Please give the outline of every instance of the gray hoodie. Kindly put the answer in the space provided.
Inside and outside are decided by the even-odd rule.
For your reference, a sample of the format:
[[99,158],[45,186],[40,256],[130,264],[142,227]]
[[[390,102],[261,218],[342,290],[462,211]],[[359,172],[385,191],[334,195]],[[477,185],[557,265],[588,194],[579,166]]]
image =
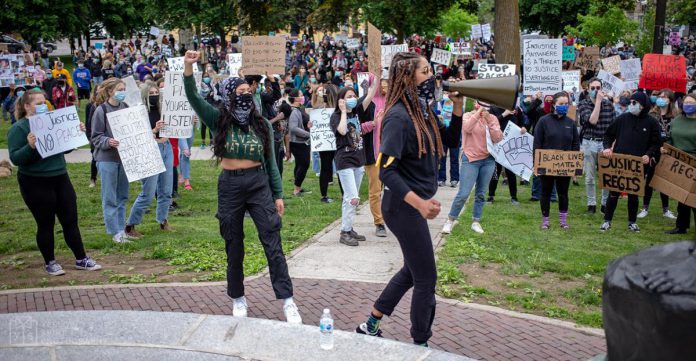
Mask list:
[[113,106],[107,102],[96,107],[92,116],[92,124],[91,141],[94,146],[93,156],[96,161],[121,162],[117,149],[110,146],[108,142],[113,136],[105,114],[114,111],[127,108],[128,106],[125,102],[121,102],[118,106]]

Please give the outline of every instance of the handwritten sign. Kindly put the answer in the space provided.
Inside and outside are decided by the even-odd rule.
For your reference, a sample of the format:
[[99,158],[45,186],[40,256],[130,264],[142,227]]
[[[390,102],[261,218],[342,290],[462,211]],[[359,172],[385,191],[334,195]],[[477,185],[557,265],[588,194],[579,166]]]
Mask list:
[[621,59],[619,55],[615,55],[617,56],[613,56],[605,58],[601,60],[603,70],[611,74],[616,74],[620,73],[620,65]]
[[594,70],[598,69],[599,61],[599,54],[600,52],[598,47],[594,46],[592,47],[585,47],[580,55],[576,57],[575,66],[577,68],[588,70]]
[[618,96],[625,88],[624,82],[620,79],[604,70],[600,70],[597,75],[597,79],[601,80],[603,89],[609,94],[614,96]]
[[482,79],[503,77],[514,76],[516,73],[516,68],[515,64],[496,64],[478,63],[478,79]]
[[242,64],[242,54],[240,53],[229,53],[231,54],[227,54],[227,66],[230,73],[230,77],[239,77],[239,69],[241,68]]
[[310,129],[311,147],[311,151],[329,151],[336,150],[336,140],[335,135],[330,125],[330,118],[334,111],[334,108],[318,108],[309,110],[310,119],[312,123],[312,127]]
[[644,195],[645,187],[645,176],[643,163],[641,157],[629,155],[614,153],[610,159],[600,154],[598,163],[599,169],[600,188],[611,191],[620,192],[642,196]]
[[670,32],[669,39],[669,45],[677,46],[681,44],[681,39],[679,33],[680,32]]
[[452,54],[457,55],[468,56],[472,56],[472,49],[468,43],[464,42],[460,42],[456,43],[451,43],[450,46]]
[[[165,74],[165,86],[163,90],[163,94],[161,107],[162,115],[162,119],[165,125],[160,131],[160,136],[170,138],[190,138],[193,133],[193,118],[195,114],[189,103],[184,90],[183,72],[172,72],[170,71]],[[200,73],[194,73],[194,75],[200,77]]]
[[395,54],[399,52],[407,52],[408,48],[407,44],[402,44],[398,45],[381,45],[381,66],[384,68],[389,68],[391,64],[392,59]]
[[31,132],[36,136],[36,148],[42,158],[45,158],[74,149],[89,143],[85,133],[80,128],[80,120],[75,105],[50,112],[39,114],[29,117],[29,123]]
[[441,49],[437,48],[433,48],[433,51],[430,60],[431,62],[444,65],[449,66],[452,53],[446,50]]
[[150,29],[150,34],[154,36],[158,36],[160,32],[160,30],[156,27],[152,26]]
[[639,83],[639,87],[650,90],[658,90],[668,88],[676,92],[685,92],[687,83],[686,68],[686,60],[683,56],[656,54],[645,54],[643,61],[643,65],[641,77]]
[[[183,72],[185,63],[184,62],[184,57],[178,57],[174,58],[168,58],[167,61],[168,67],[168,71],[179,72]],[[199,71],[197,63],[193,63],[193,69],[194,73]]]
[[482,28],[481,24],[472,24],[471,27],[471,37],[476,39],[481,38],[483,37]]
[[241,69],[245,75],[262,75],[266,73],[273,74],[275,73],[280,74],[285,74],[285,55],[286,51],[285,47],[286,41],[283,37],[277,36],[242,36],[242,65]]
[[380,79],[382,74],[381,55],[381,31],[375,27],[375,26],[368,22],[368,69],[376,78]]
[[138,87],[133,75],[127,77],[122,79],[126,86],[126,97],[125,101],[129,106],[133,106],[142,103],[141,91]]
[[546,149],[538,149],[535,151],[534,164],[534,174],[538,176],[542,175],[559,176],[577,176],[582,175],[584,156],[583,152],[579,151],[565,151]]
[[481,27],[482,39],[483,37],[484,41],[490,41],[492,35],[491,28],[490,24],[488,23],[484,24]]
[[345,43],[347,48],[350,49],[356,49],[360,48],[360,39],[356,38],[348,38]]
[[581,77],[580,70],[575,70],[571,71],[562,71],[563,86],[563,90],[571,94],[576,94],[582,91],[581,86]]
[[521,134],[521,128],[509,121],[503,133],[503,138],[500,142],[493,144],[488,131],[486,132],[487,138],[487,147],[489,152],[495,159],[497,163],[524,179],[528,182],[533,172],[533,151],[532,153],[534,139],[532,135],[528,133]]
[[157,144],[153,136],[146,107],[142,104],[135,106],[108,113],[107,117],[114,139],[119,140],[118,152],[129,182],[131,182],[150,177],[163,172],[166,170]]
[[548,94],[554,94],[562,90],[562,39],[528,39],[523,42],[524,48],[524,72],[523,89],[524,95],[532,95],[540,92],[545,95]]
[[361,99],[366,94],[369,88],[369,77],[370,73],[364,72],[360,72],[358,73],[357,74],[357,82],[358,86],[359,96]]
[[563,46],[563,51],[562,60],[565,61],[574,61],[575,59],[575,47],[571,45],[572,46]]
[[691,207],[696,207],[696,157],[667,144],[663,145],[667,152],[661,156],[660,161],[656,167],[655,174],[650,184],[654,189],[678,201]]
[[625,89],[633,90],[638,88],[638,84],[640,79],[641,72],[642,72],[640,59],[636,58],[632,58],[634,59],[622,60],[620,63],[620,70],[624,83]]

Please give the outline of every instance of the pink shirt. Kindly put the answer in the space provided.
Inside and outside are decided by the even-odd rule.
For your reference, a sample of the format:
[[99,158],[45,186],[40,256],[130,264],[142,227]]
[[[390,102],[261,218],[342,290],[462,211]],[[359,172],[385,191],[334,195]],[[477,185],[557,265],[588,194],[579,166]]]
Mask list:
[[463,114],[462,121],[462,150],[465,154],[469,162],[473,162],[487,158],[489,154],[486,141],[486,127],[488,127],[492,142],[496,143],[503,139],[503,135],[497,117],[489,113],[485,116],[482,114],[477,116],[475,110],[467,113]]
[[379,113],[384,111],[386,99],[381,93],[381,89],[378,89],[372,101],[375,105],[375,109],[374,118],[376,125],[374,129],[373,138],[373,148],[375,155],[375,159],[377,159],[380,149],[381,123],[384,114]]

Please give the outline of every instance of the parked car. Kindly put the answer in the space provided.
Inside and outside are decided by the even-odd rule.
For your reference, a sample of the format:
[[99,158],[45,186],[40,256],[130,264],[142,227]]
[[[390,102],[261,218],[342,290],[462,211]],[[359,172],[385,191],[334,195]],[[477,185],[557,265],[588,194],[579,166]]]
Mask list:
[[49,54],[57,49],[57,44],[40,39],[37,43],[37,47],[42,48],[40,47],[45,47],[48,51]]
[[17,53],[23,50],[30,50],[30,47],[24,42],[17,40],[10,36],[6,35],[0,35],[0,48],[7,48],[8,53]]

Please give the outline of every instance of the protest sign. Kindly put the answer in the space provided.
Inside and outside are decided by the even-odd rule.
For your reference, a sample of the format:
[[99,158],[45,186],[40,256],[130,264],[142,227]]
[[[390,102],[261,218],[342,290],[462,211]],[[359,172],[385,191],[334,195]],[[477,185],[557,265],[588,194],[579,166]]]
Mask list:
[[667,152],[661,156],[660,161],[656,167],[654,176],[650,184],[654,189],[678,201],[691,207],[696,207],[696,157],[667,144],[663,145]]
[[430,60],[434,63],[445,65],[445,66],[449,66],[451,57],[451,52],[441,49],[437,48],[433,48],[433,51]]
[[641,157],[629,155],[614,153],[610,159],[600,154],[598,162],[599,172],[600,188],[611,191],[620,192],[642,196],[644,195],[645,187],[645,178],[643,162]]
[[150,29],[150,35],[156,36],[155,37],[159,35],[160,30],[156,27],[152,26]]
[[142,103],[141,91],[138,87],[133,75],[132,75],[122,79],[126,86],[126,96],[125,103],[131,106],[137,105]]
[[485,41],[490,41],[492,33],[490,24],[486,23],[481,26],[482,37],[484,40]]
[[673,54],[672,53],[672,46],[670,45],[664,45],[662,54],[669,55]]
[[[184,57],[177,57],[175,58],[169,58],[167,59],[168,67],[168,71],[179,72],[183,72],[184,70]],[[197,63],[193,63],[192,65],[193,67],[193,71],[198,73],[199,69]]]
[[384,68],[389,68],[391,64],[392,59],[395,54],[399,52],[407,52],[408,48],[407,44],[402,44],[398,45],[381,45],[381,66]]
[[624,83],[625,89],[632,90],[637,89],[641,73],[642,72],[640,59],[636,58],[632,58],[634,59],[622,60],[620,63],[620,70]]
[[574,61],[575,59],[575,47],[571,45],[572,46],[563,46],[563,51],[562,60],[565,61]]
[[537,149],[535,153],[534,162],[534,174],[538,176],[542,175],[557,176],[577,176],[582,175],[584,156],[583,152],[579,151],[566,151],[547,149]]
[[230,77],[239,77],[239,69],[241,68],[242,64],[242,54],[240,53],[231,53],[227,54],[227,67],[229,71],[230,75]]
[[563,90],[571,94],[576,94],[582,91],[581,86],[581,77],[580,70],[572,70],[570,71],[563,71],[562,74],[563,86]]
[[43,159],[50,156],[72,150],[89,143],[85,133],[81,130],[79,117],[75,106],[65,107],[54,111],[35,115],[29,117],[30,131],[36,136],[36,149]]
[[601,60],[603,70],[611,74],[618,74],[620,71],[620,64],[621,60],[620,56],[616,55],[617,56],[613,56],[605,58]]
[[643,61],[643,67],[638,87],[650,90],[658,90],[668,88],[676,92],[685,92],[687,83],[686,68],[686,60],[683,56],[656,54],[645,54]]
[[615,96],[619,96],[620,94],[625,88],[624,82],[620,79],[604,70],[600,70],[597,75],[597,77],[602,83],[602,87],[605,92],[610,95]]
[[368,22],[368,69],[376,78],[380,79],[382,74],[381,55],[381,31],[375,27],[375,26]]
[[471,27],[471,37],[475,39],[478,39],[483,37],[481,24],[472,24]]
[[193,38],[193,31],[184,29],[181,30],[180,29],[178,33],[179,37],[179,44],[183,44],[184,45],[188,48],[188,44],[192,44]]
[[336,140],[335,135],[330,126],[330,119],[335,109],[331,108],[318,108],[309,110],[310,119],[312,123],[312,127],[310,129],[311,147],[311,151],[329,151],[336,150]]
[[[162,103],[161,105],[162,119],[166,125],[160,131],[161,137],[174,138],[190,138],[193,133],[193,118],[195,114],[189,103],[184,90],[183,73],[169,71],[165,73],[165,86],[162,90]],[[200,80],[201,73],[194,73],[195,76]]]
[[678,46],[681,44],[681,39],[679,33],[680,32],[670,32],[669,39],[669,45]]
[[361,98],[366,95],[369,88],[369,77],[370,73],[366,72],[360,72],[358,73],[357,74],[357,82],[358,86],[359,96]]
[[533,143],[534,139],[532,135],[528,133],[521,134],[521,128],[509,121],[503,133],[503,139],[497,143],[492,143],[488,130],[486,131],[487,139],[487,147],[490,154],[495,158],[496,162],[514,173],[518,176],[528,181],[533,173]]
[[496,64],[478,63],[478,79],[496,78],[501,77],[514,76],[516,72],[516,68],[515,64]]
[[545,95],[548,94],[554,94],[562,90],[562,39],[529,39],[524,41],[524,74],[523,87],[524,95],[532,95],[540,92]]
[[166,171],[157,143],[154,138],[150,124],[147,109],[143,104],[107,113],[107,117],[114,139],[119,140],[118,152],[123,166],[129,182],[140,180]]
[[266,73],[271,74],[285,74],[286,41],[283,37],[277,36],[242,36],[242,65],[241,69],[244,75],[262,75]]
[[346,42],[346,47],[349,49],[356,49],[360,48],[360,39],[356,38],[348,38]]
[[99,50],[103,49],[103,43],[100,43],[98,42],[94,44],[95,49]]
[[599,59],[599,48],[595,46],[590,47],[585,47],[580,55],[576,57],[575,67],[586,70],[594,70],[598,69]]
[[472,56],[472,50],[468,43],[464,42],[460,42],[456,43],[451,43],[451,53],[455,55]]

